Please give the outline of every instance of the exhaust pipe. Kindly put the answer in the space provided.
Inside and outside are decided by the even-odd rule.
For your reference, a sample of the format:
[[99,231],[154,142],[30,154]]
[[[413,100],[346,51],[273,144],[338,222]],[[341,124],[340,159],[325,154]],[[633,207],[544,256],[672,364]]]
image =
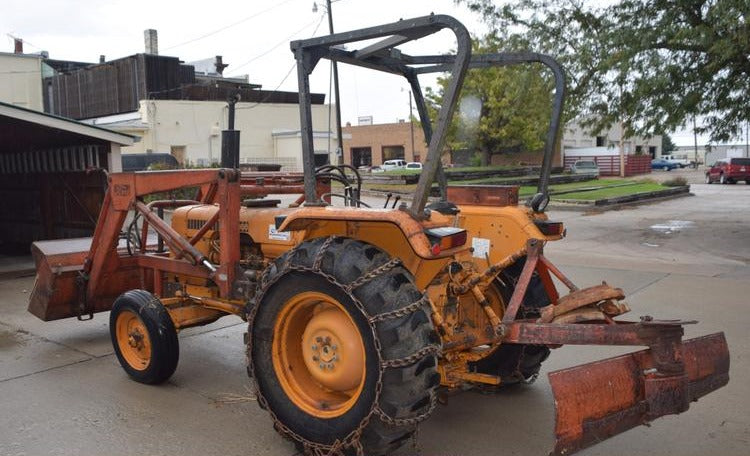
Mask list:
[[238,93],[228,99],[228,129],[222,131],[221,162],[221,167],[235,169],[239,168],[240,143],[240,131],[234,129],[235,119],[235,105],[240,99],[240,94]]

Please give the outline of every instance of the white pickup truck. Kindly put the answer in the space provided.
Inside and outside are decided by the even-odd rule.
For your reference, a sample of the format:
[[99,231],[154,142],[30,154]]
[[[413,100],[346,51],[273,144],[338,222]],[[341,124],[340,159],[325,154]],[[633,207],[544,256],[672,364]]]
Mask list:
[[671,163],[677,164],[680,168],[684,168],[692,165],[692,163],[686,158],[677,158],[676,156],[672,155],[662,155],[662,159],[666,160]]

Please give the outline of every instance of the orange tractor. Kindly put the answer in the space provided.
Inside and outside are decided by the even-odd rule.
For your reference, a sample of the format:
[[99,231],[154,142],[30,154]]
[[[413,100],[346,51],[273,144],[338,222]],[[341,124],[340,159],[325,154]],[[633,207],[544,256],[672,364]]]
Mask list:
[[[692,401],[728,383],[729,353],[722,333],[682,341],[684,321],[665,321],[644,317],[634,323],[615,319],[627,310],[621,290],[605,284],[580,290],[543,255],[544,244],[564,238],[564,227],[544,214],[553,148],[557,140],[565,89],[564,72],[551,57],[529,53],[472,54],[470,36],[462,24],[448,16],[433,15],[351,32],[292,42],[298,69],[304,174],[244,173],[235,168],[112,174],[93,239],[39,242],[32,246],[38,273],[28,310],[46,321],[65,317],[91,318],[95,312],[110,311],[110,332],[116,355],[125,371],[136,381],[152,384],[166,381],[178,366],[178,331],[235,314],[248,322],[247,347],[248,369],[260,405],[268,411],[276,429],[307,453],[384,455],[399,447],[434,410],[439,392],[475,385],[491,388],[534,380],[551,349],[566,344],[644,346],[645,350],[548,374],[556,406],[556,454],[567,454],[664,415],[682,413]],[[411,205],[377,209],[361,207],[357,170],[330,165],[315,169],[308,76],[322,58],[404,76],[411,86],[430,148]],[[556,90],[538,192],[526,205],[518,205],[517,187],[446,187],[439,159],[467,70],[534,62],[548,66],[555,78]],[[458,51],[449,55],[407,55],[399,46],[445,29],[455,33]],[[434,131],[417,76],[437,71],[450,75]],[[193,200],[149,200],[149,195],[181,188],[196,188]],[[296,203],[284,207],[267,195],[301,193]],[[439,181],[440,199],[427,204],[433,181]],[[559,296],[554,278],[571,291]],[[163,219],[164,208],[172,209],[171,222]]]

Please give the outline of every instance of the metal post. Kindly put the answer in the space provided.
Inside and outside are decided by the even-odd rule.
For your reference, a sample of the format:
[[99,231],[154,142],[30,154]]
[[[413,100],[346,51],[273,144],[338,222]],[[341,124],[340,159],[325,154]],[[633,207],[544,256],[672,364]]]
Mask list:
[[240,98],[238,93],[228,100],[228,129],[222,131],[221,166],[224,168],[239,168],[240,140],[240,131],[234,129],[235,119],[235,106]]

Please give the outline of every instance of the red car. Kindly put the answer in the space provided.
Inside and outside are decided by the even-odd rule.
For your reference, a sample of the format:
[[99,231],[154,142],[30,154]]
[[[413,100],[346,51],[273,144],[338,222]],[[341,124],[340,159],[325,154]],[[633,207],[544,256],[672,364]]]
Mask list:
[[745,181],[746,184],[750,184],[750,158],[728,158],[719,160],[710,167],[705,176],[705,183],[710,184],[717,181],[722,184],[731,183],[735,183],[739,181]]

